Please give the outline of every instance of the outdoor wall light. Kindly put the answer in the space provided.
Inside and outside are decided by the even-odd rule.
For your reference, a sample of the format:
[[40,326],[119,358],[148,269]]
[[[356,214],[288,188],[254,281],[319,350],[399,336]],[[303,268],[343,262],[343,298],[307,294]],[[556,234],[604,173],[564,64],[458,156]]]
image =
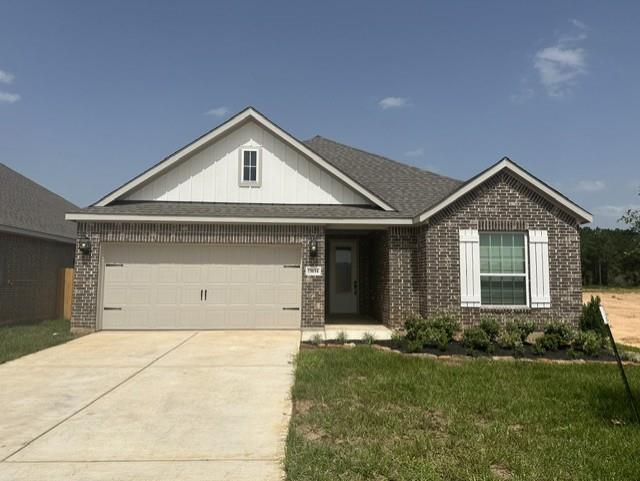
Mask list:
[[81,253],[84,254],[89,254],[91,251],[91,244],[89,238],[85,236],[85,237],[79,239],[78,247]]
[[317,241],[313,240],[312,240],[309,245],[309,250],[311,258],[312,257],[316,257],[318,253],[318,246]]

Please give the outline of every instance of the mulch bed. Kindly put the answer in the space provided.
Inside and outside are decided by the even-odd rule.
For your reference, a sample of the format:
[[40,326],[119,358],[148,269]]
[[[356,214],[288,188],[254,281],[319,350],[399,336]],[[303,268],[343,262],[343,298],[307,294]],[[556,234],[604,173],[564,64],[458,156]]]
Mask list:
[[[541,355],[534,353],[533,345],[525,344],[523,355],[516,357],[512,350],[502,349],[498,347],[491,353],[476,351],[471,352],[457,341],[452,341],[444,352],[436,348],[426,348],[416,352],[408,352],[396,342],[390,341],[375,341],[371,346],[375,348],[407,355],[446,359],[459,359],[480,358],[498,360],[506,360],[515,359],[532,361],[551,362],[615,362],[616,358],[610,351],[604,351],[596,356],[588,356],[580,352],[574,352],[572,356],[567,349],[556,351],[548,351]],[[336,348],[348,348],[357,345],[367,345],[368,343],[361,341],[350,341],[346,343],[330,340],[318,345],[308,342],[301,343],[301,349]],[[624,362],[638,363],[639,362],[625,360]]]

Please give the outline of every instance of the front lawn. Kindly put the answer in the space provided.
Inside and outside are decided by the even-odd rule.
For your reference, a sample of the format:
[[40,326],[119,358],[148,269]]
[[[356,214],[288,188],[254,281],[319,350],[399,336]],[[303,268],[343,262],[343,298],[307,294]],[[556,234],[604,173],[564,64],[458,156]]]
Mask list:
[[62,319],[58,320],[51,320],[26,323],[18,323],[0,326],[0,364],[25,355],[59,344],[66,342],[74,337],[70,331],[69,321]]
[[[427,359],[380,351],[362,346],[350,349],[303,349],[298,356],[293,392],[294,412],[288,438],[285,465],[289,481],[312,480],[529,480],[533,481],[554,480],[636,480],[640,478],[640,426],[633,423],[616,364],[552,364],[540,362],[473,360],[452,361]],[[640,366],[626,366],[637,400],[640,396]]]

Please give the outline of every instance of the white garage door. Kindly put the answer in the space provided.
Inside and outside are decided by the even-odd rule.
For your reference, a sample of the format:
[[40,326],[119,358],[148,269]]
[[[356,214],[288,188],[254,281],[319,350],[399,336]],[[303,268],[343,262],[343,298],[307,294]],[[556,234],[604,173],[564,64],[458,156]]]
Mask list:
[[103,262],[104,270],[102,310],[102,329],[283,329],[300,327],[301,286],[301,249],[297,246],[254,246],[155,244],[103,244]]

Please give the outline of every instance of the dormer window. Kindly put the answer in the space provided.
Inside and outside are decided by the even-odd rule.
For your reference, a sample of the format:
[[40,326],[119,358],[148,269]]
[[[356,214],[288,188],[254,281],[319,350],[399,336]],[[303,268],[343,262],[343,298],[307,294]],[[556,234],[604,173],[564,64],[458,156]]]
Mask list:
[[240,186],[253,186],[257,187],[260,186],[260,150],[257,148],[242,148],[240,158]]

